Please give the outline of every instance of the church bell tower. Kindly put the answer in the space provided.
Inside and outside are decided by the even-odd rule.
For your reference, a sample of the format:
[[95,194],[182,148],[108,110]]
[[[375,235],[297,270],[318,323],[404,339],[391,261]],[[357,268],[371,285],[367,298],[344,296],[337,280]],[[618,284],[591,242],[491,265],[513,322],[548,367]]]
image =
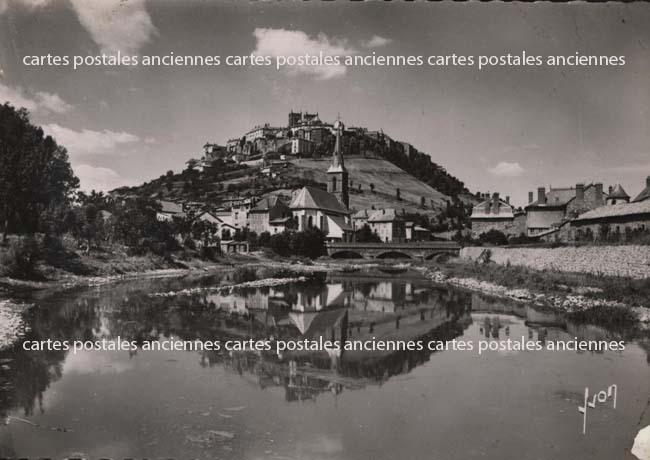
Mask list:
[[332,162],[327,172],[328,184],[328,192],[337,197],[337,199],[349,209],[349,182],[348,173],[344,165],[343,156],[341,152],[340,142],[341,132],[343,128],[339,119],[333,124],[336,131],[336,138],[335,147],[332,156]]

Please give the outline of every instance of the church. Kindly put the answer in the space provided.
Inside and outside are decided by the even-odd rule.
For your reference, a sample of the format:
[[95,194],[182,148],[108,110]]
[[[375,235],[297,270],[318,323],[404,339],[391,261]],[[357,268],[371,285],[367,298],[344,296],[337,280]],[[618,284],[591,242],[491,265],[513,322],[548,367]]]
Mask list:
[[328,241],[349,241],[352,233],[352,227],[350,222],[349,199],[349,179],[341,151],[341,138],[342,124],[339,119],[334,125],[336,132],[336,139],[331,164],[327,172],[327,191],[307,186],[296,192],[289,206],[295,221],[297,222],[297,230],[302,231],[312,228],[317,228],[324,232]]

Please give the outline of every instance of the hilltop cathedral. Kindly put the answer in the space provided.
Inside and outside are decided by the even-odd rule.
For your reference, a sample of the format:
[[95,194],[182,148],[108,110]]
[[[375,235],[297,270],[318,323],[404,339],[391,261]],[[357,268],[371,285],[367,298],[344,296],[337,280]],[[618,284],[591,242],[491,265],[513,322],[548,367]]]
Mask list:
[[309,228],[317,228],[324,232],[328,241],[349,241],[353,228],[350,223],[349,198],[349,180],[348,173],[345,167],[341,147],[341,139],[342,123],[338,119],[334,126],[336,133],[335,147],[332,156],[332,162],[327,172],[327,191],[307,186],[296,192],[289,206],[296,222],[298,231],[303,231]]

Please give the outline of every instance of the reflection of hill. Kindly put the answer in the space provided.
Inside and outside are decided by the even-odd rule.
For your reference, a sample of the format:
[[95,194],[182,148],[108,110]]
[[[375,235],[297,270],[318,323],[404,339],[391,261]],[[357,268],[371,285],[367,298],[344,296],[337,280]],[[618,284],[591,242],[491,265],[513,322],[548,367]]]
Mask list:
[[[611,331],[589,326],[579,326],[515,302],[496,301],[463,291],[438,287],[411,280],[374,280],[356,276],[352,277],[330,277],[328,283],[291,284],[269,288],[236,290],[227,295],[201,294],[171,298],[149,296],[148,292],[179,290],[191,283],[186,280],[149,280],[97,288],[71,290],[52,294],[36,293],[31,300],[38,305],[25,319],[28,328],[25,340],[89,340],[117,338],[140,342],[172,337],[184,340],[224,340],[242,338],[289,340],[367,340],[374,338],[385,340],[450,340],[461,335],[470,323],[472,313],[513,314],[522,317],[544,339],[573,338],[600,340],[613,335]],[[280,357],[273,353],[201,353],[200,364],[222,366],[262,386],[283,386],[287,400],[311,399],[324,392],[339,392],[385,381],[392,376],[408,372],[428,360],[432,352],[314,352],[287,352]],[[43,394],[51,382],[61,378],[66,352],[25,352],[19,344],[0,353],[0,413],[5,414],[21,408],[27,416],[40,408]],[[650,351],[647,340],[640,344]]]

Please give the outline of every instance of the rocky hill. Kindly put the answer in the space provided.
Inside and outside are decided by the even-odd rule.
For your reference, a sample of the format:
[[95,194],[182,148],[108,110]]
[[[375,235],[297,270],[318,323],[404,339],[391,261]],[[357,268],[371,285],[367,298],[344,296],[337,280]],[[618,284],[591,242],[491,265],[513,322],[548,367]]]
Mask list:
[[[466,221],[467,211],[476,200],[468,191],[463,182],[451,175],[441,166],[433,162],[430,156],[417,150],[409,144],[391,140],[382,133],[371,135],[360,132],[347,132],[342,141],[342,148],[351,183],[350,192],[350,202],[352,210],[386,207],[424,215],[429,219],[436,216],[441,223],[449,203],[457,203],[456,220]],[[187,202],[192,201],[201,202],[218,207],[226,196],[262,196],[270,194],[280,194],[290,197],[292,190],[307,185],[326,188],[326,173],[330,160],[330,153],[334,147],[334,136],[327,135],[319,145],[312,158],[293,158],[285,162],[276,160],[272,175],[263,168],[262,161],[237,163],[219,160],[211,168],[201,171],[189,168],[177,174],[171,171],[157,179],[138,187],[118,189],[116,193],[145,195],[153,198]]]

